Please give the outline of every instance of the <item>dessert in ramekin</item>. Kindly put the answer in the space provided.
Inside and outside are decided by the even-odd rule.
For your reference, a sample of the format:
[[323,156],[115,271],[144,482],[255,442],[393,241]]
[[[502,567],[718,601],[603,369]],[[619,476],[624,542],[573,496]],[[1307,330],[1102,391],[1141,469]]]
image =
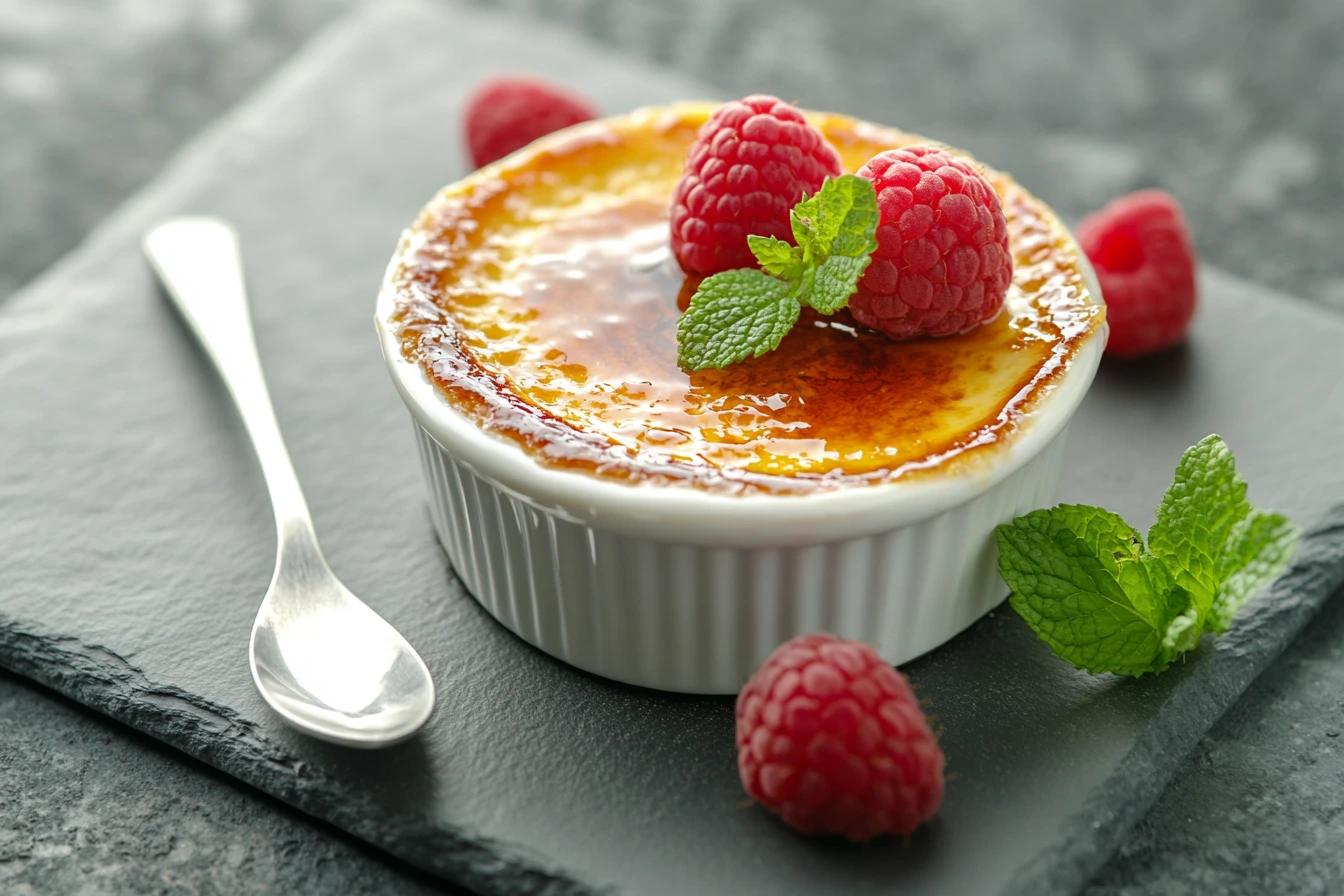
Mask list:
[[[731,694],[779,642],[818,629],[871,642],[888,662],[902,663],[947,641],[1001,601],[1007,592],[995,569],[992,527],[1053,500],[1066,426],[1093,379],[1105,342],[1104,305],[1085,257],[1051,211],[1005,175],[980,167],[1002,200],[1016,272],[1002,314],[968,333],[899,343],[858,326],[843,313],[827,319],[808,312],[775,352],[723,369],[686,373],[677,366],[676,322],[694,287],[668,255],[667,207],[689,145],[713,106],[687,103],[579,125],[551,135],[441,191],[403,236],[387,273],[375,315],[386,363],[415,423],[435,528],[454,567],[470,592],[503,624],[535,646],[573,665],[612,679],[673,691]],[[852,171],[880,151],[922,141],[909,134],[832,114],[808,113]]]

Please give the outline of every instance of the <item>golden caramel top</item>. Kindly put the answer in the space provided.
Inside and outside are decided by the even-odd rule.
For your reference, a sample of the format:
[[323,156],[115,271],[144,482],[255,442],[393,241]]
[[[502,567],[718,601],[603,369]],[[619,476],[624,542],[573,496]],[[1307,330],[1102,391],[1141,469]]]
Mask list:
[[[397,298],[395,322],[405,356],[422,367],[452,405],[483,428],[516,441],[540,463],[633,481],[679,482],[716,490],[794,492],[882,481],[977,460],[1010,437],[1104,318],[1104,309],[1085,286],[1076,247],[1050,211],[1004,174],[984,170],[1004,204],[1016,269],[1003,314],[970,332],[948,338],[897,342],[857,325],[845,311],[828,318],[808,310],[776,351],[729,367],[687,374],[677,366],[676,324],[698,282],[683,275],[668,251],[667,208],[688,148],[712,107],[696,105],[649,111],[564,131],[447,188],[427,207],[400,247],[388,281]],[[882,150],[923,141],[913,136],[834,115],[808,115],[836,146],[850,172]]]

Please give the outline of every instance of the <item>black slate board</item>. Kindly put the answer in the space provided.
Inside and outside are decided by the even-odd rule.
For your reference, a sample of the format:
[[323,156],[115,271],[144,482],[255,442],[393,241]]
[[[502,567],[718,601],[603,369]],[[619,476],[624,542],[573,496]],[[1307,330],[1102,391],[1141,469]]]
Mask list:
[[[1144,365],[1106,365],[1073,431],[1062,498],[1107,504],[1143,527],[1182,447],[1216,429],[1231,441],[1257,501],[1316,523],[1294,568],[1227,635],[1160,679],[1135,682],[1085,676],[1054,660],[1011,613],[1001,611],[907,670],[935,704],[955,775],[942,814],[911,843],[856,848],[798,840],[759,810],[739,806],[728,699],[672,697],[606,683],[548,660],[494,624],[462,591],[432,540],[406,415],[383,371],[370,325],[373,294],[397,233],[436,187],[462,173],[456,120],[463,91],[488,71],[523,68],[551,73],[597,96],[608,110],[712,92],[690,81],[610,55],[567,35],[449,4],[399,2],[360,12],[314,45],[268,89],[192,146],[170,170],[47,276],[0,310],[0,661],[425,867],[484,891],[1047,893],[1076,891],[1150,803],[1187,750],[1344,579],[1344,514],[1328,508],[1344,498],[1344,363],[1338,359],[1344,321],[1209,270],[1204,275],[1205,305],[1189,347]],[[246,634],[272,564],[273,533],[260,478],[221,389],[156,289],[137,251],[138,235],[156,218],[183,210],[224,214],[240,226],[262,359],[332,567],[419,647],[441,686],[439,710],[422,738],[373,755],[320,744],[286,730],[253,692],[246,666]]]

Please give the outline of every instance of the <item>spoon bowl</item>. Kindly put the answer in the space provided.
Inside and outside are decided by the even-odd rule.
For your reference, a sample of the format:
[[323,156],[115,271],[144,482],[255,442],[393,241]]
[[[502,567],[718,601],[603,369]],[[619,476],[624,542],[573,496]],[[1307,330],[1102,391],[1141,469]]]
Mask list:
[[272,708],[294,726],[322,739],[352,747],[387,747],[413,736],[425,724],[434,706],[434,687],[425,664],[398,631],[349,591],[330,570],[313,541],[301,537],[280,546],[276,572],[252,627],[249,656],[252,675],[259,692]]
[[432,712],[434,692],[422,660],[393,627],[351,594],[337,579],[316,583],[313,594],[297,602],[289,592],[267,593],[253,626],[250,645],[250,665],[255,684],[271,707],[292,724],[326,740],[354,747],[388,746],[408,739],[422,727]]

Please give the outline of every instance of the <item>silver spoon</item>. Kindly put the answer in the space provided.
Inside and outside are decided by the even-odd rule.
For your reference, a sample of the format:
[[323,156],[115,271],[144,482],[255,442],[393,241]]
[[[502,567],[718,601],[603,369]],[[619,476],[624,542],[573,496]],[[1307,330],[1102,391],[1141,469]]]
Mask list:
[[278,537],[276,569],[253,626],[250,642],[250,665],[255,685],[268,704],[293,726],[313,736],[347,746],[375,749],[409,739],[428,719],[435,703],[435,689],[426,665],[405,639],[389,624],[351,593],[331,572],[320,550],[305,499],[283,442],[262,372],[250,325],[237,236],[229,223],[212,217],[172,218],[151,229],[144,238],[144,250],[172,299],[215,364],[235,402],[257,454],[272,499]]

